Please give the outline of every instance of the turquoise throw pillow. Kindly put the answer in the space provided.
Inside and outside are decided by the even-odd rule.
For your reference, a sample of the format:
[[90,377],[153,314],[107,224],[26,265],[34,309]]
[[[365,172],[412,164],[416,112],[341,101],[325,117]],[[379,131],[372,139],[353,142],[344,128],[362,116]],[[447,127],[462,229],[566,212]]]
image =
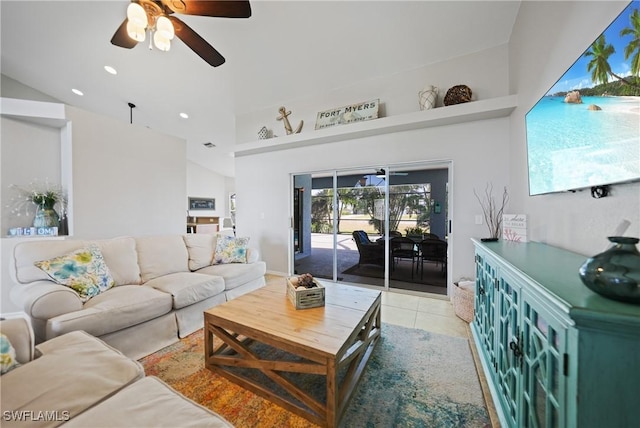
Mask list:
[[69,254],[48,260],[40,261],[34,263],[37,267],[41,269],[54,281],[59,284],[67,286],[76,291],[82,300],[84,302],[114,286],[115,282],[110,272],[98,247],[92,244],[91,246],[77,250]]
[[0,374],[4,374],[20,365],[16,359],[16,353],[8,338],[4,334],[0,334]]
[[225,235],[218,235],[217,238],[216,248],[214,256],[214,264],[241,263],[247,263],[247,246],[250,238],[237,238]]

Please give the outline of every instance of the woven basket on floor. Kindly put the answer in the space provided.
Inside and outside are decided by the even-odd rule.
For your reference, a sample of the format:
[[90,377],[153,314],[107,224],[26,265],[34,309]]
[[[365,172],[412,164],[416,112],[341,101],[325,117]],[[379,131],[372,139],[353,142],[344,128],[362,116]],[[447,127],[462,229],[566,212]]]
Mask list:
[[470,281],[462,281],[459,283],[454,283],[454,287],[451,300],[455,314],[460,318],[469,323],[473,322],[474,314],[474,298],[475,294],[474,289],[474,282]]

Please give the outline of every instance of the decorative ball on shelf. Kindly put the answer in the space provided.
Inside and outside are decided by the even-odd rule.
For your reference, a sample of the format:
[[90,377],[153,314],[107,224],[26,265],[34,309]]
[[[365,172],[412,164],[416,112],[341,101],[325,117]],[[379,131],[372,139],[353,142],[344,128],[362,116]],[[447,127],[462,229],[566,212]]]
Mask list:
[[443,102],[445,106],[457,104],[464,103],[471,101],[472,95],[472,90],[468,86],[464,85],[457,85],[448,89],[444,98]]

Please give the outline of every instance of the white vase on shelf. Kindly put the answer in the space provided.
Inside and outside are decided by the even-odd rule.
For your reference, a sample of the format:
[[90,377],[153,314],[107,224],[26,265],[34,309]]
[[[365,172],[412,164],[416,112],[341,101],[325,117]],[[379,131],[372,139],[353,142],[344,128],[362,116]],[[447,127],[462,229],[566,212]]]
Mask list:
[[426,85],[421,92],[419,90],[419,100],[420,110],[426,110],[431,109],[436,107],[437,98],[439,90],[437,87],[430,85]]

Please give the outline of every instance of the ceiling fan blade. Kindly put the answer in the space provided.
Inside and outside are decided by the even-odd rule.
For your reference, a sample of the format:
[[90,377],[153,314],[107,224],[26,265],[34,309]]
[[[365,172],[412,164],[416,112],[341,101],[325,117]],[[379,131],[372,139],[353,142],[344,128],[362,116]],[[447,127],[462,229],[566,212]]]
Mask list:
[[225,58],[214,48],[192,29],[179,19],[173,16],[169,16],[169,18],[173,24],[176,36],[181,39],[184,43],[203,59],[212,66],[216,67],[221,65],[225,62]]
[[[389,175],[392,176],[407,176],[408,174],[407,172],[403,172],[389,171]],[[385,174],[385,169],[381,168],[376,171],[376,176],[384,176]]]
[[127,24],[128,20],[126,18],[123,22],[113,35],[111,42],[114,45],[125,48],[130,49],[136,46],[138,42],[130,37],[127,32]]
[[249,18],[251,15],[251,9],[249,1],[215,0],[162,0],[163,5],[175,13],[204,16],[232,18]]

